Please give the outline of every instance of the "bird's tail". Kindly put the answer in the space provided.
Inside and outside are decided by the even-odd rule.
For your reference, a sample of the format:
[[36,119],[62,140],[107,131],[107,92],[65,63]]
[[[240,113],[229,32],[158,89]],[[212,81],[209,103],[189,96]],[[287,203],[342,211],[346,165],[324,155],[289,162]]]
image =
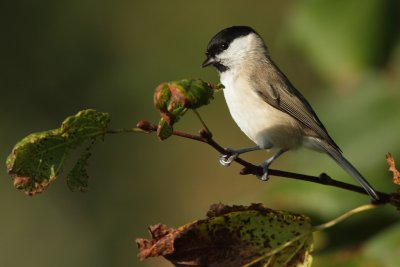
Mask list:
[[349,161],[345,159],[341,152],[334,148],[330,145],[322,140],[317,140],[319,141],[318,143],[321,148],[333,159],[351,176],[357,181],[374,200],[379,200],[379,196],[368,182],[358,171]]

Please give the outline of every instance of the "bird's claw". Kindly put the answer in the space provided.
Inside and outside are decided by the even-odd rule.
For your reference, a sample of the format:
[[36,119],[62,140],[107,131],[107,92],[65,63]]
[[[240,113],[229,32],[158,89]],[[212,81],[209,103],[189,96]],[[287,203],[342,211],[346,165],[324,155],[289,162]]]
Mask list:
[[225,155],[221,154],[219,157],[219,160],[220,164],[226,167],[230,166],[230,164],[239,156],[237,155],[239,154],[235,153],[230,155]]
[[263,170],[263,174],[261,175],[257,175],[257,178],[262,181],[267,181],[269,179],[268,174],[268,166],[270,165],[265,165],[261,164],[260,166]]

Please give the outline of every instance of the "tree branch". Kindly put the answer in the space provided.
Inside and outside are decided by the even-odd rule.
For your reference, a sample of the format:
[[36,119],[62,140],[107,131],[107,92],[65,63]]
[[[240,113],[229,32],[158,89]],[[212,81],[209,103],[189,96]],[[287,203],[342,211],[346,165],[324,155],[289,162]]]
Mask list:
[[[331,186],[358,193],[368,195],[366,191],[362,187],[336,180],[324,173],[320,174],[320,176],[313,176],[302,174],[278,170],[273,169],[269,169],[269,175],[305,181]],[[208,144],[221,154],[230,155],[229,151],[226,150],[213,139],[210,131],[205,129],[200,129],[199,135],[195,135],[179,131],[173,131],[173,135],[197,141]],[[235,161],[244,167],[239,174],[246,175],[251,174],[259,176],[263,174],[263,169],[260,167],[238,157],[233,161]],[[398,193],[389,194],[382,192],[376,191],[380,199],[380,200],[374,204],[383,204],[390,203],[396,207],[400,207],[400,197]],[[147,121],[142,120],[138,122],[137,127],[145,132],[156,132],[158,127],[158,126]]]

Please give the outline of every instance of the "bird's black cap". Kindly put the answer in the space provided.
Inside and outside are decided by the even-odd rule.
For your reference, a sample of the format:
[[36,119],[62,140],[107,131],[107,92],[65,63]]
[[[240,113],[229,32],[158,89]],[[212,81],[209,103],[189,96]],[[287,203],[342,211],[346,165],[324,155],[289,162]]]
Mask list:
[[258,35],[256,31],[250,27],[246,26],[233,26],[222,30],[215,35],[208,44],[206,52],[207,56],[214,56],[219,53],[226,49],[233,40],[241,36],[245,36],[251,33],[254,33]]

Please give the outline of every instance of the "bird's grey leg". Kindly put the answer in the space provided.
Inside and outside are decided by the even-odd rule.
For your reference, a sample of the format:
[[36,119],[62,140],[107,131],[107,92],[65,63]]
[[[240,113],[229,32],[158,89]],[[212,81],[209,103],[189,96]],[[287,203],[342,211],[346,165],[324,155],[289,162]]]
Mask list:
[[261,164],[260,165],[263,169],[263,175],[261,176],[257,176],[260,180],[265,181],[269,180],[268,179],[268,168],[271,163],[281,155],[289,149],[282,148],[275,154],[271,157],[269,158]]
[[252,151],[260,150],[263,149],[258,146],[254,146],[256,147],[251,147],[239,149],[225,148],[229,153],[231,155],[225,155],[221,154],[219,158],[219,161],[221,165],[225,166],[229,166],[239,155]]

